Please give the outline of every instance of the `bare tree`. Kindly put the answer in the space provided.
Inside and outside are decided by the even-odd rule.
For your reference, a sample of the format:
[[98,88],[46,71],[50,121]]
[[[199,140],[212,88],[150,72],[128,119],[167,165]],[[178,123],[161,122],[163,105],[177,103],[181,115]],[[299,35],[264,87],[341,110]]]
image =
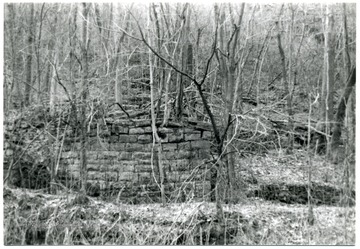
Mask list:
[[345,88],[340,100],[339,104],[337,108],[337,112],[335,118],[335,123],[333,128],[333,132],[331,141],[331,145],[332,157],[334,158],[336,155],[337,150],[340,144],[341,132],[342,127],[345,115],[345,114],[347,103],[355,85],[356,81],[356,68],[354,67],[348,80],[346,84],[346,88]]
[[77,109],[78,109],[77,104],[77,92],[75,80],[76,76],[76,70],[75,70],[77,63],[77,58],[75,55],[76,40],[77,28],[77,20],[78,4],[73,4],[74,8],[73,9],[71,5],[70,11],[71,15],[70,15],[68,23],[69,29],[69,45],[70,49],[69,60],[69,84],[71,99],[71,118],[72,116],[71,122],[73,127],[76,127],[78,118]]
[[326,7],[326,11],[324,21],[324,61],[323,78],[321,94],[321,107],[323,124],[325,125],[323,130],[327,135],[327,155],[329,155],[331,150],[330,141],[329,137],[331,128],[331,124],[333,120],[333,114],[334,110],[333,105],[334,97],[333,99],[334,87],[334,37],[333,31],[334,27],[334,19],[331,5],[327,3]]
[[17,65],[16,61],[17,55],[16,49],[17,41],[15,35],[16,34],[14,24],[15,26],[16,15],[15,11],[14,4],[6,4],[6,8],[8,16],[6,23],[5,21],[5,26],[8,26],[8,33],[4,34],[9,36],[9,37],[11,49],[11,77],[10,84],[6,82],[5,81],[4,88],[4,110],[6,114],[8,109],[12,106],[11,104],[13,100],[12,98],[14,89],[15,87],[16,93],[17,91],[16,96],[21,100],[21,88],[17,79]]
[[87,140],[86,108],[87,104],[88,84],[89,69],[88,60],[88,51],[90,40],[88,34],[89,7],[89,4],[85,3],[82,3],[82,26],[81,33],[82,31],[81,52],[81,64],[82,70],[80,91],[81,95],[80,118],[80,170],[81,190],[81,193],[85,194],[86,190],[87,172],[87,156],[86,152]]
[[44,21],[47,11],[45,11],[45,4],[44,2],[41,6],[39,17],[39,26],[37,40],[37,45],[35,50],[37,67],[37,77],[38,85],[37,89],[38,93],[37,92],[38,97],[38,101],[42,102],[41,101],[42,94],[41,87],[41,45],[42,37],[43,25]]
[[342,56],[343,54],[343,61],[344,65],[345,73],[344,79],[347,79],[351,72],[351,61],[349,53],[349,45],[348,28],[347,21],[346,4],[344,3],[342,4],[342,8],[343,14],[342,12],[343,24],[343,33],[342,37],[343,49]]
[[[48,44],[48,60],[47,69],[45,77],[45,84],[44,91],[48,98],[50,109],[50,113],[54,115],[55,102],[56,104],[57,96],[57,84],[55,80],[55,78],[56,72],[55,72],[57,65],[57,53],[56,44],[57,46],[56,38],[57,24],[58,18],[56,13],[54,17],[54,21],[52,26],[51,27],[50,31],[51,37]],[[57,4],[54,7],[55,11],[58,12],[57,11],[59,7]],[[71,53],[70,56],[72,56]]]
[[[182,38],[183,40],[181,50],[181,65],[182,71],[192,76],[193,70],[193,48],[189,38],[190,37],[191,9],[188,3],[184,5],[181,17],[184,21],[183,29],[181,31]],[[181,75],[179,76],[177,83],[177,93],[175,111],[175,118],[177,121],[181,121],[184,110],[183,100],[184,98],[184,87],[190,85],[190,79]]]
[[[181,21],[179,20],[182,15],[177,19],[176,24],[178,35],[174,32],[172,33],[167,16],[169,16],[169,7],[166,13],[161,2],[161,7],[166,30],[167,38],[169,42],[166,46],[168,51],[169,57],[169,62],[170,64],[179,66],[178,63],[179,58],[182,56],[182,53],[177,54],[178,50],[181,45],[184,38],[183,36],[186,20],[185,18],[182,18]],[[162,125],[167,125],[170,117],[170,112],[169,93],[171,81],[172,77],[173,69],[167,65],[168,71],[166,76],[166,80],[164,83],[164,115]],[[183,91],[179,91],[177,95],[177,105],[179,105],[178,101],[180,101],[179,98],[183,99]],[[188,4],[183,5],[182,13],[185,14]],[[178,85],[183,83],[179,82],[181,76],[177,76],[177,81]],[[170,43],[173,41],[174,45]]]
[[[124,32],[117,38],[115,46],[115,52],[114,59],[112,65],[110,65],[110,71],[115,73],[114,87],[115,91],[115,102],[121,104],[122,102],[122,87],[121,83],[122,79],[120,74],[121,68],[119,68],[119,64],[121,60],[121,56],[120,54],[122,50],[122,45],[124,41],[125,37],[125,32]],[[130,26],[129,17],[130,19],[129,11],[131,10],[126,10],[126,13],[124,18],[125,26],[125,31],[127,32]],[[133,8],[131,4],[130,9]]]
[[[237,51],[239,42],[240,30],[244,13],[245,3],[242,3],[240,7],[240,12],[236,23],[233,13],[232,7],[229,3],[228,7],[232,24],[233,30],[226,42],[225,31],[225,4],[222,8],[215,4],[215,14],[220,26],[218,39],[219,41],[219,47],[217,50],[216,57],[219,64],[220,75],[222,79],[225,79],[223,99],[226,105],[226,112],[224,116],[224,123],[225,131],[223,135],[224,139],[226,136],[228,143],[232,140],[236,132],[232,125],[233,119],[232,115],[238,101],[238,91],[239,83],[238,67],[240,60],[237,56]],[[229,191],[229,199],[232,200],[234,196],[235,181],[236,179],[235,165],[234,152],[230,150],[231,146],[226,146],[226,160]]]
[[33,53],[34,31],[35,26],[34,25],[34,3],[31,3],[30,6],[29,24],[28,28],[27,47],[27,49],[26,68],[25,85],[25,92],[24,103],[22,103],[26,106],[29,106],[30,102],[31,92],[33,86],[32,73],[32,63]]
[[[165,205],[166,199],[165,201],[164,179],[164,172],[162,164],[162,159],[161,140],[158,135],[156,125],[156,121],[154,99],[154,87],[153,66],[153,56],[150,50],[149,53],[149,60],[150,82],[150,90],[151,112],[152,135],[153,134],[152,158],[154,154],[154,147],[156,144],[156,150],[158,154],[158,165],[160,176],[160,187],[162,204]],[[148,36],[149,46],[151,46],[151,39],[150,24],[151,6],[149,6],[148,15]]]
[[[288,124],[289,136],[287,152],[291,153],[293,146],[293,138],[292,131],[293,127],[292,118],[292,108],[291,93],[289,89],[289,85],[287,76],[286,63],[286,58],[284,50],[281,39],[281,33],[279,21],[276,21],[277,33],[277,37],[278,47],[280,55],[281,60],[282,78],[284,90],[284,95],[286,96],[287,104],[288,120]],[[285,5],[282,5],[280,10],[279,19],[281,17],[284,6]],[[290,73],[290,68],[289,71]]]
[[[208,114],[213,130],[215,139],[217,156],[214,161],[214,168],[216,173],[219,167],[219,160],[221,160],[223,149],[224,135],[221,137],[218,125],[215,120],[214,114],[209,105],[208,100],[204,93],[203,89],[203,85],[207,78],[209,73],[210,65],[216,51],[217,37],[217,28],[215,29],[214,42],[212,46],[210,55],[207,60],[205,68],[203,72],[203,77],[199,80],[184,72],[172,64],[167,60],[158,52],[151,46],[146,38],[138,21],[135,19],[138,28],[140,33],[141,38],[135,37],[127,33],[131,37],[134,39],[143,41],[143,42],[149,49],[154,55],[163,61],[175,71],[183,76],[188,78],[195,85],[207,114]],[[219,189],[217,186],[219,182],[218,174],[212,174],[211,184],[214,195],[212,197],[213,200],[216,200],[217,214],[221,224],[224,220],[224,216],[221,202],[221,198],[219,195]]]

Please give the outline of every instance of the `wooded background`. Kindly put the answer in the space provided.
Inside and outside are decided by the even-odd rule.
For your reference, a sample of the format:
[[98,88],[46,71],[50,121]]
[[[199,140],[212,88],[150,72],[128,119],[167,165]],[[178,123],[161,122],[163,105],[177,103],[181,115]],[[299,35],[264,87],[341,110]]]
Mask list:
[[224,3],[206,4],[184,3],[121,4],[115,3],[76,3],[72,4],[52,3],[10,3],[5,5],[4,82],[4,119],[8,121],[28,113],[47,112],[50,119],[65,108],[71,109],[68,121],[69,125],[79,128],[82,147],[82,170],[86,172],[86,160],[87,126],[94,120],[102,120],[110,114],[126,114],[125,118],[147,117],[152,119],[155,140],[160,142],[154,120],[161,120],[162,126],[166,126],[169,121],[198,120],[210,123],[214,134],[216,161],[224,163],[230,188],[236,185],[234,165],[237,157],[248,144],[254,144],[254,152],[262,148],[263,138],[274,132],[279,135],[279,141],[272,141],[274,147],[286,149],[291,154],[294,147],[311,145],[320,153],[326,153],[329,159],[336,162],[346,149],[348,155],[354,159],[355,147],[355,92],[356,4],[274,4]]

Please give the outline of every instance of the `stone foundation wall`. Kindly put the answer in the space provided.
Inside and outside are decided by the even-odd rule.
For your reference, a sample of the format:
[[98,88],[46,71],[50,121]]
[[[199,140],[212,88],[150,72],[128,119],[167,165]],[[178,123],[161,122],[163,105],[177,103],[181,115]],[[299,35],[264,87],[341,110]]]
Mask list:
[[[88,173],[87,178],[89,185],[89,193],[95,195],[120,195],[120,198],[126,198],[143,196],[153,198],[159,196],[159,162],[163,165],[165,176],[165,187],[168,197],[195,198],[206,198],[210,191],[210,176],[209,169],[210,165],[205,162],[211,158],[211,146],[212,134],[208,126],[200,123],[187,123],[183,126],[173,124],[163,128],[158,128],[158,133],[161,138],[161,153],[153,144],[151,124],[149,120],[136,120],[132,122],[125,120],[105,124],[107,126],[93,125],[88,129],[87,160],[87,167]],[[69,135],[66,140],[60,165],[62,170],[75,179],[79,178],[80,152],[80,144],[77,137]]]

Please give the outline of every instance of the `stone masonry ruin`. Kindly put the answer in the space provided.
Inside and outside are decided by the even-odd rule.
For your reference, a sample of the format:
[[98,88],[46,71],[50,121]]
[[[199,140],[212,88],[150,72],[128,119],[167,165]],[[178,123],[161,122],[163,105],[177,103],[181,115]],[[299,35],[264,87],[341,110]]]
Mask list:
[[[161,151],[160,155],[153,143],[151,123],[149,119],[133,119],[113,117],[107,119],[103,125],[96,122],[90,124],[87,131],[87,194],[91,196],[101,196],[115,198],[125,201],[135,203],[142,201],[147,202],[160,200],[160,190],[159,161],[161,162],[165,175],[164,183],[166,195],[170,200],[183,201],[193,198],[200,200],[209,200],[210,190],[210,174],[212,141],[213,137],[210,125],[202,122],[185,120],[181,123],[170,122],[166,127],[162,127],[160,120],[156,123],[158,134],[161,139]],[[28,164],[31,169],[38,168],[47,171],[35,180],[45,179],[49,181],[49,162],[39,157],[50,157],[48,153],[53,153],[49,147],[53,146],[54,141],[46,143],[43,134],[36,138],[40,130],[47,129],[54,135],[57,128],[42,127],[44,123],[38,118],[36,122],[26,119],[15,128],[10,125],[5,125],[4,168],[4,178],[13,155],[19,154],[27,144],[31,144],[27,158],[23,154],[21,160],[16,164],[21,165]],[[79,133],[62,125],[60,134],[66,134],[62,147],[57,176],[58,182],[70,189],[79,189],[80,153],[80,146]],[[18,139],[14,134],[18,134],[20,129],[24,137]],[[32,178],[31,188],[41,188],[36,187]],[[15,147],[22,147],[22,150],[16,151]],[[36,142],[31,142],[35,138]]]
[[[100,137],[96,128],[91,129],[88,139],[87,157],[88,183],[90,187],[89,194],[98,195],[103,193],[116,196],[121,192],[120,198],[142,197],[151,199],[160,195],[159,160],[159,154],[153,145],[152,129],[150,120],[135,120],[131,123],[128,119],[107,123],[107,133]],[[206,125],[194,124],[187,124],[183,126],[173,124],[163,128],[159,127],[158,132],[162,139],[161,143],[162,149],[160,157],[165,176],[165,188],[169,196],[182,198],[191,196],[199,198],[207,196],[210,190],[209,175],[207,168],[206,160],[210,159],[210,151],[212,134]],[[79,175],[80,156],[79,147],[79,142],[73,142],[74,138],[69,137],[65,150],[62,154],[62,168],[77,179]]]

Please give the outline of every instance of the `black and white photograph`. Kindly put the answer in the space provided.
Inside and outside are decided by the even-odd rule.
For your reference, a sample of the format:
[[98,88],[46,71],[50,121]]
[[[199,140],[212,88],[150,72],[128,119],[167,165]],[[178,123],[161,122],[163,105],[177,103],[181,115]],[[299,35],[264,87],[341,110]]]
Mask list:
[[1,5],[2,33],[2,109],[3,210],[2,214],[3,246],[295,246],[356,245],[356,176],[355,172],[356,94],[356,1],[345,2],[187,1],[135,1],[58,1],[6,1]]

